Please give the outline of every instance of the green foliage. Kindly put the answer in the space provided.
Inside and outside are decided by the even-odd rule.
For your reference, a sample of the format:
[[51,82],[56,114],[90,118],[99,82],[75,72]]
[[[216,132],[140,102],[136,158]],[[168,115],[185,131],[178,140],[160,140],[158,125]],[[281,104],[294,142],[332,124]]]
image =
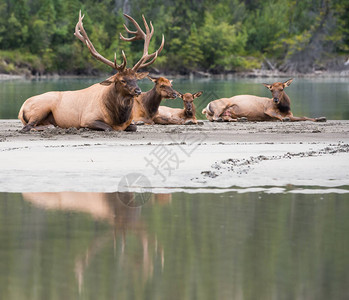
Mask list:
[[[7,0],[0,2],[0,50],[32,54],[41,62],[34,65],[28,64],[28,60],[22,61],[23,55],[19,55],[16,60],[7,63],[8,56],[0,56],[2,72],[15,72],[25,64],[30,72],[84,73],[89,74],[100,71],[107,72],[109,68],[92,58],[87,49],[73,34],[80,8],[85,15],[84,26],[97,51],[112,61],[115,52],[119,63],[122,59],[120,50],[125,50],[128,60],[128,65],[135,63],[142,55],[143,45],[141,41],[130,43],[120,41],[119,32],[126,34],[123,25],[125,18],[121,15],[124,11],[130,14],[143,26],[141,15],[145,15],[148,21],[153,20],[155,31],[149,50],[153,51],[160,45],[162,34],[166,37],[164,49],[152,67],[165,71],[187,73],[197,70],[213,72],[229,72],[261,67],[262,58],[266,57],[282,68],[290,70],[289,65],[298,65],[297,70],[302,71],[303,65],[300,61],[308,61],[307,71],[313,69],[322,58],[342,54],[349,54],[349,2],[345,0],[269,0],[261,1],[225,0],[215,1],[201,0],[197,1],[149,0],[101,0],[97,2],[90,0]],[[132,24],[128,24],[132,30]]]

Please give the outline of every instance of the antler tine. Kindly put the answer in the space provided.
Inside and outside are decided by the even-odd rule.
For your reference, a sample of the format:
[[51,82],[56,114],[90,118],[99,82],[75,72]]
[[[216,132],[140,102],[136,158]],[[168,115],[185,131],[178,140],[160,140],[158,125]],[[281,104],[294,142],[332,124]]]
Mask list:
[[116,54],[115,57],[114,62],[111,61],[107,59],[98,53],[94,47],[87,34],[83,26],[82,19],[83,21],[84,16],[85,15],[81,16],[81,9],[79,12],[79,20],[76,25],[74,35],[84,43],[88,48],[92,56],[96,58],[96,59],[113,68],[119,71],[121,71],[125,69],[126,65],[126,57],[124,53],[123,54],[123,62],[121,65],[117,65],[116,62]]
[[[148,54],[144,54],[143,56],[132,69],[137,71],[138,69],[146,67],[152,64],[156,59],[162,50],[164,45],[164,35],[162,35],[162,42],[160,46],[156,51],[149,55]],[[152,59],[149,61],[147,60]],[[149,62],[146,62],[147,61]],[[147,63],[144,63],[145,62]]]
[[135,20],[130,16],[126,14],[123,15],[130,20],[134,25],[136,27],[136,31],[132,31],[128,29],[126,25],[124,23],[124,27],[128,33],[136,35],[134,37],[128,38],[123,37],[123,36],[120,32],[120,38],[125,41],[132,41],[136,40],[145,39],[146,38],[146,34],[144,32]]
[[122,49],[123,63],[120,65],[118,65],[116,61],[116,52],[114,56],[114,61],[115,69],[119,71],[121,71],[125,69],[127,64],[127,61],[126,56],[123,50]]

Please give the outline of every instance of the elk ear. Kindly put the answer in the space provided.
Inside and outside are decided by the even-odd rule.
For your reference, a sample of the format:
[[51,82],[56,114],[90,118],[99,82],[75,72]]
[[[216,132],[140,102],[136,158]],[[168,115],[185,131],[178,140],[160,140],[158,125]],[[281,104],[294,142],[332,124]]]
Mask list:
[[176,90],[177,95],[181,98],[182,98],[182,100],[184,95],[177,91]]
[[169,81],[172,85],[173,80],[169,80]]
[[139,81],[139,79],[143,79],[148,76],[149,72],[144,72],[140,73],[136,73],[136,77]]
[[204,92],[200,91],[199,92],[192,94],[192,95],[194,99],[201,96],[203,93]]
[[100,82],[100,84],[104,86],[108,86],[112,84],[114,82],[112,81],[111,81],[107,79],[107,80]]
[[286,81],[283,83],[284,87],[287,87],[292,83],[293,79],[294,78],[290,79]]
[[147,78],[154,83],[156,83],[157,79],[155,78],[153,78],[148,75]]
[[271,90],[272,86],[272,85],[264,83],[261,83],[270,90]]

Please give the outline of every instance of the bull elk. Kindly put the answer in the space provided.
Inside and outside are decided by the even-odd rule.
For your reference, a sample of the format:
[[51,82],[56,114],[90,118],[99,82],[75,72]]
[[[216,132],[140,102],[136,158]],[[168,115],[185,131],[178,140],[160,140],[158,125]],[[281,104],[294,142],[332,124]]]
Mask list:
[[155,85],[150,91],[142,93],[139,96],[135,97],[133,112],[133,119],[137,124],[154,124],[153,119],[157,112],[160,104],[163,99],[176,99],[177,95],[176,91],[172,87],[172,80],[169,80],[163,77],[156,78],[152,78],[148,76],[148,77]]
[[164,36],[162,36],[162,42],[158,50],[150,54],[148,52],[149,44],[154,32],[153,24],[150,21],[150,29],[143,15],[142,17],[146,31],[146,34],[133,18],[125,14],[123,15],[134,24],[136,31],[131,31],[124,25],[127,32],[134,36],[126,38],[120,33],[121,40],[125,41],[144,40],[144,46],[143,55],[137,63],[131,68],[126,68],[127,61],[125,53],[122,50],[123,62],[120,66],[116,62],[116,53],[113,62],[105,58],[97,52],[84,29],[82,21],[83,17],[79,11],[79,20],[76,25],[74,35],[86,45],[93,57],[117,71],[117,73],[106,80],[100,83],[95,84],[85,89],[75,91],[51,92],[46,93],[32,97],[26,100],[21,108],[18,116],[24,125],[22,131],[28,131],[40,125],[52,125],[67,128],[71,127],[80,128],[84,127],[96,130],[126,130],[135,131],[137,127],[132,124],[132,110],[135,95],[141,94],[141,90],[137,84],[137,80],[145,78],[149,73],[137,73],[138,70],[152,64],[156,59],[163,48],[164,42]]
[[177,92],[183,101],[184,109],[172,108],[164,106],[160,106],[157,114],[154,118],[155,125],[156,124],[168,125],[170,124],[185,125],[198,124],[197,120],[195,116],[196,110],[195,111],[194,99],[201,96],[203,92],[201,91],[193,94],[189,93],[182,94]]
[[272,94],[272,98],[260,97],[252,95],[239,95],[229,98],[222,98],[210,102],[202,112],[211,121],[224,121],[235,122],[239,120],[258,121],[304,121],[325,122],[327,118],[323,117],[318,118],[298,117],[293,116],[290,106],[291,105],[289,96],[284,92],[284,88],[288,87],[294,79],[289,79],[283,83],[279,82],[268,84],[263,83],[263,85],[269,89]]

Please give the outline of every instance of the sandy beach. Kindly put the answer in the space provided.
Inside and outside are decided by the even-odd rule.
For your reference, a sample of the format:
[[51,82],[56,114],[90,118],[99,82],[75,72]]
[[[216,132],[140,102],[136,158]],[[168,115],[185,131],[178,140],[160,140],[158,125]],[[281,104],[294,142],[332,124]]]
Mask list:
[[124,190],[161,192],[186,191],[191,193],[207,191],[223,192],[229,190],[247,191],[254,190],[261,190],[269,192],[297,192],[306,193],[310,188],[312,192],[349,192],[349,121],[337,121],[331,120],[324,123],[302,122],[295,123],[269,122],[213,123],[204,120],[203,125],[179,126],[175,125],[167,126],[156,125],[150,126],[138,126],[137,132],[100,132],[83,129],[72,129],[48,128],[41,132],[19,133],[22,126],[19,120],[0,120],[0,192],[22,192],[73,191],[110,192]]

